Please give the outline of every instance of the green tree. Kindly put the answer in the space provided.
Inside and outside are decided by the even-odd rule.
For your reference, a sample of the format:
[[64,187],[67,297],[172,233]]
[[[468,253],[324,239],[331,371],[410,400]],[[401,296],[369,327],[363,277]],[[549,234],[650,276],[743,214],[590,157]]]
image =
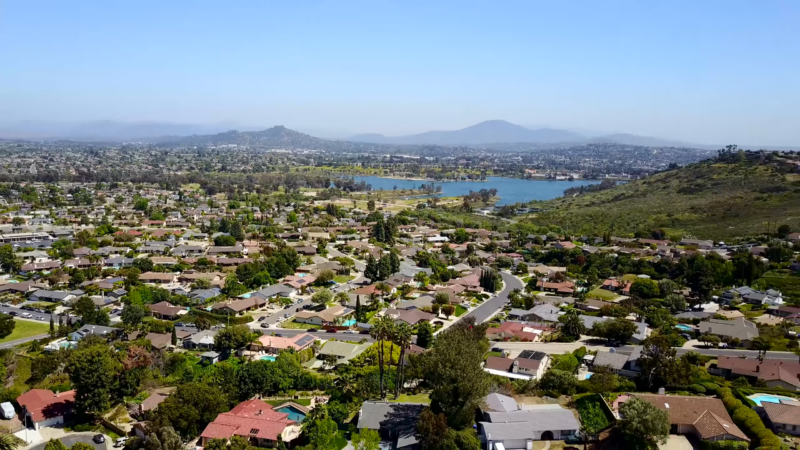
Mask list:
[[335,442],[338,427],[335,421],[330,418],[327,405],[319,405],[311,410],[304,421],[302,427],[302,431],[309,445],[303,448],[309,450],[339,450]]
[[650,450],[666,443],[670,429],[670,423],[667,412],[654,406],[650,403],[637,397],[633,397],[624,403],[620,408],[622,418],[616,424],[625,439],[633,450]]
[[677,358],[677,352],[672,346],[668,338],[664,336],[654,336],[646,339],[643,343],[639,364],[642,368],[640,376],[643,385],[650,389],[678,385],[685,385],[691,382],[691,366],[686,358]]
[[761,336],[754,338],[751,342],[751,349],[759,351],[758,360],[762,361],[765,359],[767,352],[772,349],[773,343],[768,337]]
[[12,316],[3,314],[4,315],[0,315],[0,339],[4,338],[10,335],[14,330],[16,325],[16,321],[14,320]]
[[180,436],[170,427],[166,427],[153,429],[153,427],[148,427],[149,432],[145,439],[133,438],[126,443],[125,450],[183,450],[183,444]]
[[360,430],[360,432],[352,434],[351,441],[355,450],[380,450],[381,437],[377,431],[365,428]]
[[700,336],[699,341],[704,343],[707,347],[715,346],[719,344],[722,340],[717,336],[712,334],[706,333],[705,333]]
[[110,326],[110,317],[108,311],[105,309],[96,308],[87,312],[86,314],[82,315],[81,319],[84,324],[90,324],[104,326]]
[[53,439],[51,438],[47,443],[44,448],[44,450],[68,450],[68,447],[59,440],[57,439]]
[[578,312],[574,310],[572,310],[559,317],[560,331],[562,337],[572,341],[579,339],[581,335],[586,334],[587,330],[585,325]]
[[244,241],[245,237],[245,233],[241,223],[237,220],[232,222],[229,234],[237,241]]
[[154,267],[153,261],[149,258],[136,258],[133,263],[133,267],[137,268],[142,272],[148,272],[153,271]]
[[380,269],[377,260],[370,254],[367,258],[366,262],[366,266],[364,272],[364,277],[368,278],[371,282],[375,282],[380,281]]
[[490,345],[485,335],[488,324],[477,324],[474,318],[468,317],[457,322],[438,336],[432,349],[426,353],[427,365],[425,380],[432,390],[430,396],[432,410],[436,413],[444,413],[447,418],[449,426],[457,430],[470,426],[474,420],[474,412],[489,392],[491,383],[489,375],[482,369],[483,358]]
[[70,447],[70,450],[95,450],[94,446],[90,444],[82,442],[77,442]]
[[623,318],[615,318],[617,319],[607,320],[595,323],[591,329],[590,334],[599,337],[604,338],[612,342],[626,343],[635,333],[637,329],[636,325],[632,322]]
[[315,304],[320,305],[324,305],[331,302],[333,299],[333,295],[331,291],[325,288],[322,288],[314,293],[312,297],[311,296],[311,301]]
[[83,296],[78,299],[74,304],[72,309],[76,313],[81,316],[85,316],[96,309],[96,306],[92,300],[87,296]]
[[480,286],[485,290],[489,292],[496,292],[499,284],[500,275],[496,273],[493,269],[489,268],[484,268],[481,273],[479,280]]
[[378,356],[380,391],[380,398],[385,399],[386,397],[384,380],[385,382],[385,360],[384,341],[388,340],[394,333],[394,323],[390,316],[383,316],[378,321],[370,330],[370,336],[378,341]]
[[215,344],[215,350],[220,351],[229,351],[238,349],[244,347],[252,342],[256,335],[245,325],[235,325],[224,328],[217,333],[214,338]]
[[417,326],[417,345],[423,348],[429,348],[432,346],[434,339],[434,333],[433,326],[428,322],[424,322]]
[[436,414],[429,408],[425,408],[422,412],[419,420],[417,424],[417,429],[419,438],[419,442],[423,450],[437,450],[444,448],[442,444],[446,438],[448,430],[448,425],[447,418],[443,413]]
[[465,243],[469,241],[469,235],[464,228],[459,228],[454,232],[453,237],[454,242],[461,244]]
[[[350,300],[350,298],[346,292],[338,292],[334,297],[334,301],[339,304],[344,306],[348,304]],[[359,317],[359,312],[357,307],[357,309],[354,316]],[[357,305],[358,308],[361,305]]]
[[395,399],[398,399],[400,394],[400,390],[403,385],[403,375],[405,363],[406,350],[411,346],[411,339],[413,335],[413,331],[409,325],[405,323],[401,323],[395,326],[394,335],[393,333],[394,344],[400,347],[400,354],[398,362],[398,372],[396,378],[395,395]]
[[220,439],[212,439],[205,444],[204,450],[227,450],[227,439],[222,438]]
[[121,321],[127,326],[134,329],[138,328],[147,314],[147,310],[144,306],[136,304],[127,304],[124,308],[121,314]]
[[656,281],[649,279],[638,278],[631,284],[630,291],[631,295],[641,298],[646,299],[659,297],[660,293],[660,289],[658,284]]
[[0,268],[9,274],[13,274],[19,271],[22,265],[22,260],[16,257],[12,244],[6,244],[1,246],[0,247]]
[[76,414],[83,418],[97,418],[111,408],[113,391],[118,377],[122,369],[121,365],[114,356],[110,348],[106,345],[93,345],[88,347],[79,349],[74,351],[67,365],[66,370],[69,375],[71,383],[76,390],[75,403]]
[[216,418],[218,414],[228,411],[228,400],[218,388],[202,383],[187,383],[178,386],[176,390],[153,411],[150,421],[152,426],[159,428],[172,427],[182,438],[187,440],[196,437],[205,426]]

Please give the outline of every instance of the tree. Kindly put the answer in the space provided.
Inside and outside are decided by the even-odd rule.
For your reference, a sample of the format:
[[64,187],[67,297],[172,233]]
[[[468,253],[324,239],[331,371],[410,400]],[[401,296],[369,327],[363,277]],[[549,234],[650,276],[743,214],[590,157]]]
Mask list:
[[228,411],[228,400],[218,388],[202,383],[186,383],[178,386],[176,390],[153,411],[150,421],[152,426],[159,428],[172,427],[182,438],[187,440],[196,437],[205,426],[216,418],[218,414]]
[[434,332],[433,327],[429,322],[424,322],[419,324],[417,328],[417,345],[423,348],[430,348],[433,343],[434,336]]
[[333,300],[333,295],[330,290],[326,289],[327,288],[322,288],[313,294],[311,300],[314,304],[321,305],[325,305]]
[[768,351],[772,349],[773,344],[771,340],[766,337],[761,336],[754,338],[751,342],[751,349],[759,351],[758,360],[763,361],[764,360]]
[[632,322],[623,318],[618,318],[599,322],[594,324],[590,333],[595,336],[604,338],[612,342],[626,343],[637,331],[636,325]]
[[236,238],[230,235],[220,235],[215,238],[214,239],[214,244],[217,246],[235,246],[236,244]]
[[121,366],[107,345],[95,345],[80,349],[74,351],[67,365],[66,370],[70,377],[71,382],[76,391],[75,402],[76,413],[82,418],[93,418],[98,417],[107,411],[111,406],[111,400],[117,377],[121,370]]
[[[335,302],[343,306],[345,306],[349,303],[350,299],[347,293],[345,292],[339,292],[335,295],[334,300]],[[357,309],[355,312],[355,316],[358,317],[359,313],[358,308],[360,308],[360,304],[357,304]]]
[[370,211],[375,211],[375,202],[373,199],[369,199],[367,203],[367,209]]
[[457,244],[462,244],[469,241],[469,235],[464,228],[459,228],[454,232],[453,237],[454,242],[459,243]]
[[699,340],[704,343],[707,347],[715,346],[721,342],[721,339],[717,336],[712,334],[706,333],[705,333],[700,336]]
[[207,442],[203,450],[227,450],[227,439],[219,438],[221,439],[212,439]]
[[630,291],[631,295],[644,299],[657,298],[660,294],[660,289],[658,284],[656,281],[649,279],[638,278],[631,284]]
[[781,238],[785,238],[787,235],[791,233],[791,226],[787,224],[783,224],[779,226],[778,226],[776,230],[776,235]]
[[133,263],[133,267],[135,267],[142,272],[149,272],[153,270],[154,264],[150,258],[135,258]]
[[493,269],[489,268],[484,268],[481,273],[479,280],[480,286],[485,290],[489,292],[496,292],[499,283],[498,282],[500,277]]
[[484,357],[489,348],[489,343],[486,337],[487,324],[477,324],[474,318],[468,317],[457,322],[439,335],[433,347],[426,355],[428,368],[425,378],[432,391],[430,395],[432,410],[436,413],[444,413],[447,418],[449,426],[457,430],[470,426],[474,420],[474,412],[488,394],[491,383],[489,375],[482,368]]
[[639,364],[642,368],[640,375],[642,382],[648,389],[664,387],[674,385],[684,385],[689,384],[691,377],[691,366],[686,358],[677,358],[677,352],[672,346],[668,338],[664,336],[654,336],[645,340],[639,360]]
[[351,436],[351,441],[355,450],[380,450],[380,446],[381,438],[378,432],[370,429],[364,428],[358,433],[353,433]]
[[44,448],[44,450],[66,450],[68,449],[65,444],[63,444],[60,440],[51,438],[47,443]]
[[215,344],[214,346],[216,351],[226,351],[235,350],[246,346],[255,339],[255,334],[251,332],[250,328],[245,325],[235,325],[224,328],[217,333],[214,338]]
[[237,241],[243,241],[245,238],[245,234],[241,222],[236,220],[232,222],[231,227],[229,232],[232,237]]
[[83,296],[78,299],[74,304],[72,310],[80,316],[84,316],[88,314],[92,311],[96,309],[96,306],[92,300],[87,296]]
[[543,375],[538,385],[539,389],[556,394],[571,395],[575,393],[577,383],[577,379],[573,373],[553,368],[551,368]]
[[528,266],[523,262],[519,262],[515,268],[515,274],[521,275],[528,274]]
[[559,317],[561,336],[572,341],[579,339],[581,335],[585,334],[587,330],[585,325],[578,312],[574,310],[572,310]]
[[9,274],[13,274],[19,271],[22,265],[22,260],[16,257],[12,244],[6,244],[1,246],[0,247],[0,268]]
[[95,450],[95,446],[82,442],[77,442],[70,447],[70,450]]
[[377,260],[370,254],[367,258],[366,265],[364,272],[364,277],[368,278],[371,282],[375,282],[380,280],[380,271]]
[[93,309],[82,315],[81,319],[84,324],[90,324],[104,326],[110,326],[110,317],[108,311],[105,309]]
[[637,397],[633,397],[620,406],[620,412],[623,418],[618,421],[617,425],[622,435],[634,450],[655,449],[666,442],[670,431],[670,422],[666,411],[658,408],[648,402]]
[[131,439],[126,443],[125,450],[182,450],[183,446],[181,438],[172,427],[154,428],[151,425],[148,429],[148,433],[145,439],[135,438]]
[[147,311],[145,307],[141,305],[137,304],[127,304],[124,308],[121,314],[121,321],[127,326],[131,328],[136,329],[141,324],[143,320],[147,315]]
[[448,430],[448,425],[446,416],[442,413],[436,414],[429,408],[424,408],[417,424],[417,429],[419,438],[419,442],[423,450],[437,450],[443,448],[443,442],[446,438]]
[[388,278],[393,274],[392,269],[392,265],[388,255],[380,258],[378,262],[378,269],[379,271],[378,280],[384,280]]
[[394,324],[393,320],[388,316],[383,316],[370,330],[371,337],[377,340],[379,345],[378,349],[380,393],[380,397],[383,401],[386,397],[384,386],[385,371],[384,362],[384,347],[383,343],[393,334]]
[[12,316],[3,314],[4,315],[0,315],[0,339],[4,338],[10,335],[14,330],[16,326],[16,322]]
[[403,373],[405,362],[406,349],[410,347],[413,334],[411,327],[405,323],[401,323],[395,327],[395,332],[393,336],[394,340],[394,343],[400,347],[400,354],[398,362],[398,371],[395,392],[395,399],[398,399],[400,394],[400,390],[403,385]]
[[332,270],[325,270],[320,272],[316,277],[315,284],[319,286],[324,286],[329,285],[333,280],[334,282],[335,274]]
[[337,450],[338,448],[335,442],[338,427],[335,421],[330,418],[327,405],[319,405],[311,410],[303,422],[302,428],[302,432],[309,444],[305,449],[316,450]]

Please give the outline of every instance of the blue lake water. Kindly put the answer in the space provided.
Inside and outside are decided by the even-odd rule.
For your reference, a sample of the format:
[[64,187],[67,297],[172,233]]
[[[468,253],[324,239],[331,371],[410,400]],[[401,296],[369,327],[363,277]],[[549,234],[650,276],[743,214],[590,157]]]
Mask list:
[[[482,189],[497,189],[500,200],[497,205],[502,205],[527,202],[533,200],[548,200],[562,196],[564,191],[570,187],[583,186],[600,183],[595,180],[555,181],[539,181],[500,177],[487,177],[487,181],[459,181],[435,183],[442,186],[441,196],[450,197],[467,195],[471,191],[478,191]],[[363,181],[372,185],[373,191],[384,190],[391,191],[395,186],[399,189],[415,189],[424,183],[429,185],[430,181],[396,179],[371,176],[357,176],[353,178],[358,182]]]

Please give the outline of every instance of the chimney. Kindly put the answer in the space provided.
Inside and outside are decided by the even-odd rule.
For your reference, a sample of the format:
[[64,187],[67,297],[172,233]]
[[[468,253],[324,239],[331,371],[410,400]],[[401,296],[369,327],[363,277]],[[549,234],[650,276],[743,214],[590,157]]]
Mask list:
[[662,387],[658,389],[658,395],[665,395],[665,388]]

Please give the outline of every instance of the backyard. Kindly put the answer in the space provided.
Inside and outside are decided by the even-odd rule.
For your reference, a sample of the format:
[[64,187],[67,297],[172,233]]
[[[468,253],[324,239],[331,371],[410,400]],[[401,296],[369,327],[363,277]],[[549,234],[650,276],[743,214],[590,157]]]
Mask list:
[[33,321],[15,319],[16,325],[14,330],[11,334],[0,340],[0,344],[16,340],[49,333],[49,324],[33,322]]
[[619,296],[615,293],[601,288],[595,288],[595,289],[587,293],[587,298],[592,298],[607,301],[611,301],[617,298]]

